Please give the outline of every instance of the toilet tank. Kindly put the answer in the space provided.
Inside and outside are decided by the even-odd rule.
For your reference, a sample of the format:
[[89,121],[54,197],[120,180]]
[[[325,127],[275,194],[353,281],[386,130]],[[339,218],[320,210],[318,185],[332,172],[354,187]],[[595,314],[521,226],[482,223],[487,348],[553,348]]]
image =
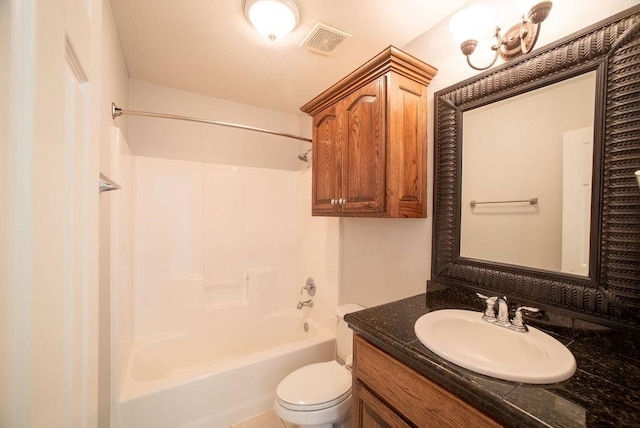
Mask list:
[[344,320],[344,316],[349,313],[356,312],[365,308],[357,304],[344,304],[336,307],[336,315],[338,321],[336,331],[336,344],[338,359],[344,362],[348,356],[352,355],[353,351],[353,332]]

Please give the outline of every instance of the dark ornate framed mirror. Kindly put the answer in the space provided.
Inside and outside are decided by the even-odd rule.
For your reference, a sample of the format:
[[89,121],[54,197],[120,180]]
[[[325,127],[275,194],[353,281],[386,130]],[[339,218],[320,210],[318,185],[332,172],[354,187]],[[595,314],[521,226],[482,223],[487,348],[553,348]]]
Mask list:
[[[633,172],[640,168],[640,5],[516,60],[435,93],[434,207],[432,281],[510,297],[519,302],[568,311],[577,317],[636,329],[640,328],[640,190]],[[575,94],[587,97],[570,98]]]

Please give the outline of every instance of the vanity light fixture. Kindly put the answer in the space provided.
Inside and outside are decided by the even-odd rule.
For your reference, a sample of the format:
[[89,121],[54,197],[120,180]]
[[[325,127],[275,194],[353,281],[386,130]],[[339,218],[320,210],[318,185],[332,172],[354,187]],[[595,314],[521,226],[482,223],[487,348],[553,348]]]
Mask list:
[[262,35],[272,41],[272,42],[289,34],[298,24],[300,16],[298,7],[294,0],[244,0],[244,10],[245,14],[256,30]]
[[[450,29],[456,42],[467,59],[469,66],[476,70],[485,70],[494,65],[498,57],[508,60],[531,51],[535,45],[539,34],[541,22],[547,18],[552,7],[552,1],[519,0],[521,10],[524,10],[521,22],[508,29],[503,36],[500,32],[501,28],[497,26],[492,30],[493,34],[487,34],[485,23],[491,23],[496,22],[495,15],[489,7],[481,4],[474,5],[460,11],[453,16],[449,24]],[[478,67],[472,64],[470,57],[476,49],[479,40],[488,35],[495,39],[495,44],[490,47],[495,53],[492,61],[486,67]]]

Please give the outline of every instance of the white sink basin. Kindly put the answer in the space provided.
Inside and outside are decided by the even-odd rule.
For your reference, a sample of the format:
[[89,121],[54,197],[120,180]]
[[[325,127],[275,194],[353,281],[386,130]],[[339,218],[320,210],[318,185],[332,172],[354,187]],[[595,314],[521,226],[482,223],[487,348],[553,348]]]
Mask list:
[[419,341],[436,354],[452,363],[481,374],[504,380],[537,384],[553,383],[563,381],[571,377],[576,369],[575,359],[571,352],[561,343],[549,335],[532,327],[525,333],[516,332],[484,321],[480,312],[452,309],[446,309],[428,313],[419,318],[415,324],[414,329]]

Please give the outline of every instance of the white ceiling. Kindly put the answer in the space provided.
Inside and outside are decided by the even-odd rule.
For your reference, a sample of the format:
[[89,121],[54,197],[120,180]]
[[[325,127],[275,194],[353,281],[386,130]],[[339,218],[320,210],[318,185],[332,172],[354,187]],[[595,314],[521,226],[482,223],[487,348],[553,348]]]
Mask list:
[[[129,73],[131,78],[183,90],[289,113],[298,113],[301,106],[389,45],[402,47],[463,5],[469,0],[296,0],[301,14],[299,26],[286,38],[272,42],[261,37],[253,28],[244,15],[243,0],[110,0]],[[297,47],[317,21],[353,35],[343,43],[329,56],[325,56]]]

